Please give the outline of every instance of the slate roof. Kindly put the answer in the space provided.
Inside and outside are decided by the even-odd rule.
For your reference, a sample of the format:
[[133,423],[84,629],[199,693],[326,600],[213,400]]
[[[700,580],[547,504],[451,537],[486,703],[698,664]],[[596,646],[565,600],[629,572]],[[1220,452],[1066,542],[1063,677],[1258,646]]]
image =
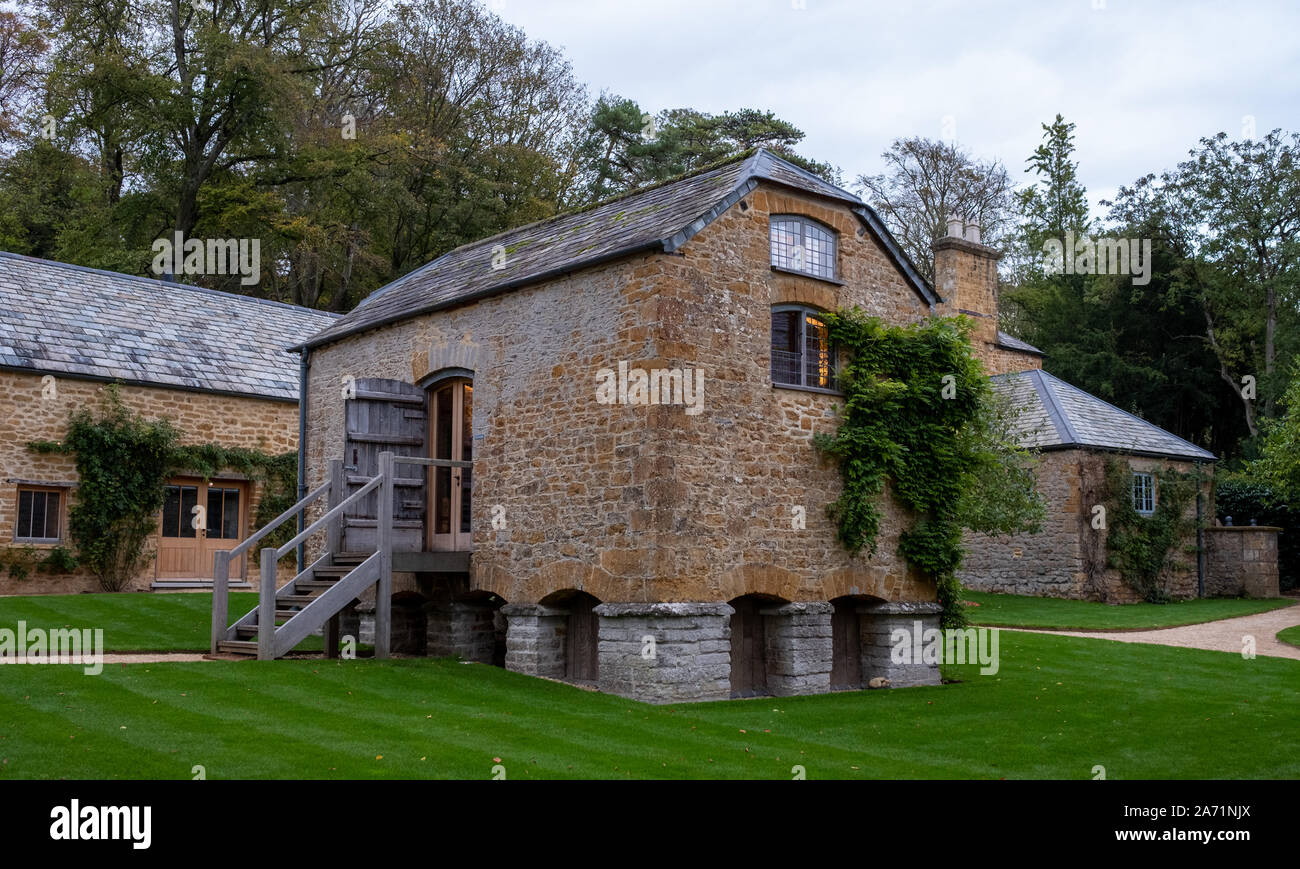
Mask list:
[[991,380],[996,391],[1010,397],[1013,404],[1022,410],[1017,422],[1022,446],[1044,449],[1058,449],[1076,447],[1100,449],[1150,456],[1214,461],[1214,454],[1106,402],[1041,370],[1028,370],[993,376]]
[[[846,202],[875,235],[924,301],[937,304],[938,298],[870,207],[857,197],[760,148],[715,167],[589,207],[518,228],[458,248],[373,292],[346,316],[303,343],[307,347],[318,346],[358,332],[492,294],[507,291],[638,252],[654,250],[669,252],[676,250],[763,181]],[[502,267],[494,268],[494,250]]]
[[291,343],[300,342],[336,320],[338,315],[234,294],[49,261],[0,251],[0,368],[35,371],[296,401],[298,397],[298,357],[284,348]]
[[1001,346],[1010,349],[1042,356],[1043,352],[1038,348],[1004,332],[998,330],[997,335],[997,343]]

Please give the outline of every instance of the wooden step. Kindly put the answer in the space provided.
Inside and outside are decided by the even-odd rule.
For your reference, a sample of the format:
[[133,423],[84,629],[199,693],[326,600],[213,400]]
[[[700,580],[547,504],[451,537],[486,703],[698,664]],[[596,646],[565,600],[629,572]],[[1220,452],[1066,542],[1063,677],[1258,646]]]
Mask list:
[[300,579],[295,581],[295,590],[304,593],[308,593],[311,591],[319,591],[327,589],[336,584],[341,577],[321,579],[320,580],[314,579],[309,580],[305,579]]
[[305,605],[311,603],[319,595],[303,594],[291,594],[277,597],[277,603],[281,604],[298,605]]
[[341,578],[354,570],[357,565],[335,565],[316,568],[312,571],[314,577],[328,577]]
[[230,654],[251,655],[256,656],[258,649],[258,643],[255,641],[231,640],[222,640],[217,643],[218,651]]

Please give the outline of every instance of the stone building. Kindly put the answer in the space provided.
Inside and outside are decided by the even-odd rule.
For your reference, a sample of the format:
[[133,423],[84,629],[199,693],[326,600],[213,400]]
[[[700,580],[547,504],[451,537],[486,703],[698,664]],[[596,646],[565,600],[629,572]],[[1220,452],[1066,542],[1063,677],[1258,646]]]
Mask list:
[[[838,470],[813,447],[813,434],[834,430],[839,396],[822,313],[853,306],[898,324],[932,316],[943,306],[871,209],[856,197],[762,150],[698,174],[466,245],[376,291],[355,310],[301,345],[307,360],[307,429],[302,446],[309,488],[329,480],[331,460],[341,459],[350,492],[376,476],[379,449],[473,465],[403,470],[394,477],[392,648],[502,662],[511,670],[593,684],[610,692],[661,702],[853,689],[880,675],[895,685],[938,683],[937,667],[891,661],[890,631],[938,626],[934,581],[909,568],[895,547],[906,516],[887,499],[877,555],[852,557],[838,545],[825,509],[841,489]],[[373,549],[378,500],[350,510],[340,534],[342,551]]]
[[1153,514],[1162,496],[1157,476],[1165,470],[1201,475],[1199,504],[1192,499],[1185,510],[1189,520],[1200,516],[1201,538],[1192,529],[1174,545],[1159,584],[1174,599],[1216,594],[1278,596],[1275,528],[1238,529],[1213,527],[1213,454],[1043,371],[1040,350],[998,331],[997,250],[979,243],[978,229],[967,238],[967,228],[954,221],[947,237],[935,242],[936,288],[946,301],[945,312],[966,314],[975,322],[974,344],[995,388],[1020,413],[1015,422],[1021,445],[1038,451],[1037,483],[1048,510],[1042,533],[991,537],[967,533],[964,540],[966,554],[958,576],[967,587],[985,591],[1127,603],[1142,599],[1107,562],[1107,528],[1098,527],[1096,508],[1103,505],[1107,462],[1123,462],[1131,490],[1124,492],[1140,514]]
[[[77,486],[74,456],[32,452],[28,442],[63,439],[71,411],[98,405],[105,384],[117,381],[124,404],[150,418],[169,417],[187,442],[249,447],[274,455],[295,450],[298,439],[298,358],[283,348],[333,323],[336,315],[179,284],[90,269],[0,252],[0,548],[6,569],[0,577],[0,594],[61,593],[98,590],[96,579],[83,571],[62,574],[34,571],[19,579],[10,565],[17,559],[41,559],[57,545],[73,549],[68,534],[68,508]],[[247,536],[261,491],[252,481],[230,471],[210,480],[183,474],[168,481],[167,499],[152,546],[158,555],[130,587],[134,590],[197,587],[211,584],[213,554]],[[189,514],[195,505],[205,505],[207,524],[196,529]]]

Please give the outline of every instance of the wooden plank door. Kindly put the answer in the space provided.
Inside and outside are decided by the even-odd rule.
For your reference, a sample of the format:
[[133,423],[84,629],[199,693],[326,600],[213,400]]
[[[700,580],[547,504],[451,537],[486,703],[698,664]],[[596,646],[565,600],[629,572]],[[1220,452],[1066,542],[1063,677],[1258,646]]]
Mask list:
[[836,689],[858,689],[862,688],[861,665],[861,645],[860,618],[856,610],[858,605],[857,601],[835,601],[832,619],[832,657],[831,688]]
[[566,649],[566,679],[573,681],[588,681],[595,682],[598,678],[598,626],[599,616],[593,612],[599,601],[590,594],[580,593],[572,602],[567,620]]
[[[468,551],[472,549],[471,505],[472,473],[470,468],[435,468],[429,472],[429,548],[434,551]],[[468,380],[459,379],[437,384],[429,393],[429,431],[430,457],[458,461],[473,461],[472,432],[473,386]]]
[[[425,457],[428,422],[425,392],[414,385],[393,379],[367,378],[357,380],[355,396],[345,401],[344,481],[347,495],[354,493],[379,472],[379,454],[386,451],[401,455]],[[395,468],[393,551],[422,551],[425,537],[425,476],[419,466],[398,463]],[[380,491],[376,490],[369,493],[345,512],[341,549],[350,552],[373,552],[378,546],[377,522]]]
[[764,621],[759,611],[761,605],[759,601],[749,597],[743,597],[730,602],[735,611],[731,619],[731,680],[733,697],[751,697],[767,694]]

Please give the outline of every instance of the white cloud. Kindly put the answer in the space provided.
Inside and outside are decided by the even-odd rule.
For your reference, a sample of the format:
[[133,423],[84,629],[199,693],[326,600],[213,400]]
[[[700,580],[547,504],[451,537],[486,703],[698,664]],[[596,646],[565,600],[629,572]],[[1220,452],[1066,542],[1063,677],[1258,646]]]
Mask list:
[[843,166],[847,177],[880,170],[879,156],[893,138],[909,135],[939,136],[946,115],[955,119],[957,140],[982,158],[998,157],[1019,180],[1025,159],[1041,139],[1041,125],[1060,113],[1075,124],[1080,174],[1094,202],[1147,172],[1170,168],[1204,137],[1222,130],[1237,138],[1245,115],[1254,115],[1259,133],[1277,127],[1296,129],[1300,106],[1300,9],[1287,2],[1144,2],[1109,0],[1097,11],[1090,0],[865,3],[806,0],[806,9],[792,8],[791,0],[623,0],[505,0],[499,14],[532,36],[565,47],[578,76],[596,92],[607,90],[636,100],[649,111],[686,106],[713,112],[746,107],[769,109],[806,131],[802,153]]

